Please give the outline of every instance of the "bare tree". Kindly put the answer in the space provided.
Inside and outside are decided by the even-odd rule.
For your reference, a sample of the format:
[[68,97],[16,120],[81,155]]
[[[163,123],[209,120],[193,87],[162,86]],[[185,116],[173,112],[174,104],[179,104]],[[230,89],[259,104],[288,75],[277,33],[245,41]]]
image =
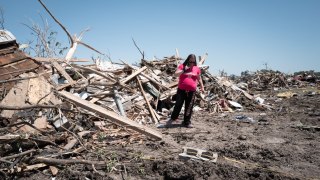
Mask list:
[[4,16],[4,11],[2,7],[0,7],[0,28],[2,29],[6,28],[4,26],[5,21]]
[[105,55],[91,46],[81,41],[83,36],[84,32],[86,32],[90,29],[83,30],[78,37],[75,34],[72,38],[71,35],[68,31],[57,18],[54,17],[54,16],[46,6],[41,0],[38,0],[40,4],[44,7],[47,12],[60,27],[65,31],[68,36],[70,41],[71,41],[71,45],[69,50],[65,58],[67,65],[69,62],[69,61],[72,57],[76,49],[78,44],[80,44],[102,55]]
[[32,25],[30,25],[23,23],[23,24],[31,30],[31,35],[33,35],[33,39],[29,41],[28,40],[29,49],[26,49],[26,53],[33,54],[38,57],[55,57],[58,55],[62,55],[63,53],[67,48],[68,47],[62,47],[61,43],[57,41],[56,36],[57,36],[57,32],[52,30],[47,20],[45,19],[40,15],[42,22],[42,24],[40,25],[36,23],[31,20]]

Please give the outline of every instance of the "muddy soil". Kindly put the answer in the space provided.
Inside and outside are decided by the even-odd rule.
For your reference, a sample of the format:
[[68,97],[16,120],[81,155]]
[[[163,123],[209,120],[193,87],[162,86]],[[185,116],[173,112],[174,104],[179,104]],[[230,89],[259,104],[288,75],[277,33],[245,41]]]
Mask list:
[[[193,114],[192,122],[195,128],[188,128],[178,127],[157,129],[164,134],[164,140],[159,142],[149,140],[125,145],[110,145],[99,151],[100,155],[109,158],[109,162],[105,168],[75,165],[60,169],[55,179],[182,179],[288,179],[320,179],[320,130],[316,127],[320,127],[320,94],[308,96],[303,92],[294,97],[280,100],[273,95],[269,95],[268,99],[275,109],[271,111],[254,111],[248,112],[244,111],[229,113],[211,114],[199,111]],[[217,163],[192,159],[180,159],[179,155],[184,147],[189,147],[202,149],[218,153]],[[48,179],[53,176],[48,172],[38,171],[42,173],[25,174],[25,179]],[[245,116],[250,117],[255,121],[251,123],[236,121],[236,116]]]

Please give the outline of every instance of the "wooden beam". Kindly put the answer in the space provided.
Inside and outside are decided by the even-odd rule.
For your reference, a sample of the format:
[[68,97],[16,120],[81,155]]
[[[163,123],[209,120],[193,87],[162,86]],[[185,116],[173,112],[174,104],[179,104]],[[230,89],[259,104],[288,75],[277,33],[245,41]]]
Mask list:
[[154,114],[153,110],[146,96],[140,81],[138,77],[136,77],[137,81],[139,85],[139,87],[144,98],[148,107],[149,112],[152,118],[155,123],[158,123],[158,121]]
[[[37,61],[42,62],[50,62],[53,60],[51,59],[55,59],[59,62],[63,62],[66,60],[62,58],[53,58],[38,57],[31,57]],[[73,58],[74,59],[70,59],[69,62],[89,62],[92,61],[87,59],[83,59],[81,58],[82,59],[77,59]]]
[[[142,99],[137,102],[135,104],[142,107],[145,103],[145,99]],[[153,98],[150,94],[146,94],[147,100],[149,101],[153,99]]]
[[145,66],[141,68],[136,71],[130,75],[125,78],[126,79],[121,80],[121,83],[125,83],[129,81],[136,76],[147,69],[147,67]]
[[[142,75],[150,81],[157,85],[163,89],[168,90],[166,89],[171,89],[169,88],[168,88],[160,83],[156,81],[151,77],[147,75],[142,72],[140,74]],[[133,67],[132,66],[128,64],[123,61],[121,61],[129,67],[133,69]]]
[[97,70],[95,70],[91,68],[78,65],[74,64],[70,65],[73,67],[75,67],[81,69],[86,70],[88,71],[96,74],[107,79],[112,82],[116,82],[117,81],[107,75]]
[[69,84],[73,84],[75,83],[74,81],[64,69],[57,61],[58,60],[53,59],[51,63],[55,68],[56,69],[66,78]]
[[[128,90],[132,92],[135,92],[132,89],[121,82],[118,82],[112,78],[97,70],[95,70],[91,68],[78,65],[74,64],[70,65],[73,67],[75,67],[81,69],[86,70],[90,72],[94,73],[100,76],[105,78],[114,83],[117,83],[113,85],[118,85],[122,87],[122,88],[126,88]],[[93,86],[96,83],[92,83]]]
[[171,88],[169,88],[156,81],[151,77],[147,75],[142,72],[140,74],[153,83],[157,85],[163,89],[167,90]]
[[77,83],[75,82],[77,81],[72,81],[74,82],[66,84],[58,85],[55,89],[59,91],[67,87],[72,86]]
[[74,95],[70,93],[65,91],[60,91],[62,92],[56,92],[64,98],[74,103],[78,106],[95,113],[100,116],[107,118],[119,124],[132,129],[155,139],[160,140],[162,139],[162,135],[158,132],[153,130],[152,129],[145,126],[141,125],[136,122],[129,119],[130,118],[123,117],[117,114],[102,107],[89,102],[89,101],[84,100],[79,97],[75,96]]

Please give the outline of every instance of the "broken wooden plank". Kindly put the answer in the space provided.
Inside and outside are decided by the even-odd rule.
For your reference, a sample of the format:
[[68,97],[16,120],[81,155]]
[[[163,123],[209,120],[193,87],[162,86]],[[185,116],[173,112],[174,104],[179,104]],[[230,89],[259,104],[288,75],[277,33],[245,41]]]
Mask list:
[[74,81],[64,69],[57,61],[58,60],[53,59],[55,60],[51,60],[53,61],[51,62],[54,67],[66,78],[69,84],[74,84]]
[[107,79],[112,82],[116,82],[117,81],[107,75],[97,70],[91,68],[78,65],[74,64],[70,65],[73,67],[74,67],[88,71],[96,74]]
[[[130,91],[133,92],[133,90],[132,89],[121,82],[117,82],[116,80],[111,77],[110,77],[107,75],[97,70],[95,70],[91,68],[78,65],[73,64],[72,66],[80,69],[86,70],[88,71],[96,74],[107,79],[113,83],[110,85],[114,86],[112,85],[118,85],[124,88],[125,88]],[[93,85],[97,84],[100,82],[95,82],[93,83],[91,84]]]
[[[134,104],[142,107],[145,103],[145,100],[143,99],[139,100],[139,101]],[[150,101],[154,98],[149,94],[146,94],[147,100]]]
[[153,110],[146,96],[140,81],[138,77],[136,77],[137,81],[139,85],[139,87],[144,98],[148,107],[149,112],[152,118],[155,123],[158,123],[158,121],[154,114]]
[[125,117],[123,117],[100,106],[93,104],[88,101],[84,100],[79,97],[75,96],[74,95],[70,93],[65,91],[60,91],[62,92],[57,92],[58,94],[72,102],[81,107],[87,110],[95,113],[100,116],[107,118],[119,124],[132,129],[136,131],[158,140],[159,140],[163,139],[160,133],[145,126],[141,125],[136,122],[129,119]]
[[[65,62],[65,59],[64,58],[52,58],[38,57],[33,57],[36,61],[43,62],[50,62],[53,60],[51,59],[55,59],[59,62]],[[73,58],[74,59],[70,59],[69,62],[90,62],[90,60],[86,59],[81,59],[83,58],[79,59]]]
[[64,84],[57,86],[55,89],[59,91],[69,86],[71,86],[77,83],[76,81],[71,82],[73,83]]
[[157,85],[161,88],[165,90],[171,89],[169,88],[154,80],[154,79],[147,75],[142,72],[140,74],[146,78],[153,83]]
[[145,66],[141,68],[136,71],[130,75],[125,78],[126,79],[121,80],[121,83],[125,83],[129,81],[136,76],[147,69],[147,67]]
[[[147,75],[142,72],[140,72],[140,75],[142,75],[147,79],[153,83],[157,85],[163,89],[170,89],[168,88],[155,80],[151,77]],[[122,61],[122,62],[128,66],[132,69],[135,69],[133,67],[126,63]]]

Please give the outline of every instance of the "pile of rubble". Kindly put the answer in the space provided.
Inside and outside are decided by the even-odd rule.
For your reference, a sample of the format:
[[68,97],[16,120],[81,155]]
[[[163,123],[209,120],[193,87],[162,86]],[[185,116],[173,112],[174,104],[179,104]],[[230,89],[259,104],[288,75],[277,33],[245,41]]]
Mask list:
[[[80,153],[92,153],[95,148],[113,144],[125,144],[150,140],[162,140],[162,135],[153,127],[161,121],[167,119],[173,106],[178,82],[177,78],[173,75],[178,65],[183,60],[177,56],[166,57],[160,60],[149,61],[142,59],[139,66],[130,65],[124,62],[118,63],[96,59],[92,65],[81,65],[74,63],[81,60],[72,58],[67,61],[57,58],[44,58],[30,57],[20,50],[13,35],[7,31],[1,31],[0,58],[0,101],[0,118],[0,172],[7,173],[12,173],[32,170],[50,165],[52,173],[56,173],[55,165],[80,164],[93,164],[105,165],[104,159],[79,159],[76,155]],[[199,65],[202,71],[202,77],[205,88],[205,94],[197,93],[195,112],[201,110],[213,113],[238,110],[248,107],[259,107],[259,109],[266,109],[270,107],[258,101],[255,96],[240,88],[227,79],[213,76],[208,72],[209,66],[203,65],[207,55],[199,58]],[[105,140],[110,136],[113,140]]]
[[251,74],[247,73],[245,73],[238,79],[237,80],[238,84],[243,87],[243,86],[253,91],[262,91],[267,90],[274,87],[288,87],[288,84],[287,77],[285,74],[278,71],[268,70],[261,70],[255,72]]
[[241,76],[237,78],[235,78],[235,82],[236,82],[238,86],[250,92],[270,90],[277,89],[288,89],[293,87],[297,87],[314,86],[320,82],[320,78],[313,74],[309,74],[305,73],[296,75],[288,75],[278,71],[268,70],[258,70],[258,71],[251,73],[247,72],[243,72]]

